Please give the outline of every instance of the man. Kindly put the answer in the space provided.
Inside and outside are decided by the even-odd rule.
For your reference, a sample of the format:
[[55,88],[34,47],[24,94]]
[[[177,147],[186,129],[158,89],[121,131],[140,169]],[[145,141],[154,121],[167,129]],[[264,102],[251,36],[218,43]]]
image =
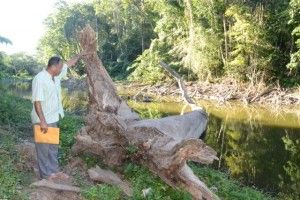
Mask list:
[[[39,124],[43,133],[47,134],[48,127],[56,127],[59,120],[59,116],[64,118],[64,113],[62,105],[61,96],[61,79],[66,76],[68,68],[74,66],[81,56],[83,54],[80,54],[68,61],[64,65],[60,57],[55,56],[50,58],[48,62],[47,68],[37,74],[34,78],[32,84],[32,96],[33,108],[31,114],[32,124]],[[59,172],[58,159],[58,145],[52,144],[47,144],[35,143],[36,148],[39,172],[42,179],[46,179],[51,180],[58,178],[67,179],[68,177],[65,173]]]

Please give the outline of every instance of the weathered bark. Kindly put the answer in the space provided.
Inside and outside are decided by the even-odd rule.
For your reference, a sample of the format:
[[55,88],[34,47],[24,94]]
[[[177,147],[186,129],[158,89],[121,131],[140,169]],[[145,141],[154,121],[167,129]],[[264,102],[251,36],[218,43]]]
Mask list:
[[82,49],[90,53],[83,57],[86,64],[87,80],[89,91],[89,112],[86,119],[86,126],[82,128],[76,137],[76,142],[73,148],[73,153],[88,152],[98,155],[109,165],[120,165],[126,157],[125,148],[129,145],[134,145],[138,147],[143,156],[139,161],[160,177],[168,184],[173,187],[183,187],[193,195],[194,199],[216,199],[217,197],[208,189],[206,185],[197,178],[186,163],[187,160],[208,164],[213,162],[217,158],[214,150],[205,144],[202,140],[198,139],[206,128],[208,118],[206,112],[200,109],[178,116],[172,116],[160,119],[141,120],[137,114],[130,109],[126,103],[117,94],[113,82],[106,71],[96,53],[96,35],[92,28],[88,26],[79,33],[79,39]]

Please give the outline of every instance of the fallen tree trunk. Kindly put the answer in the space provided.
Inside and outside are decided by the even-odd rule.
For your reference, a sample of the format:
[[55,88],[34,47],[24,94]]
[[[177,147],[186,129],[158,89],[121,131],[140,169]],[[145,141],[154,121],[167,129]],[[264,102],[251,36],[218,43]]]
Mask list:
[[117,94],[113,82],[103,66],[101,61],[97,55],[96,48],[96,34],[89,25],[79,33],[80,46],[83,50],[90,53],[82,57],[86,64],[87,80],[89,91],[89,110],[86,120],[86,126],[80,130],[76,138],[76,142],[72,149],[73,154],[85,152],[93,153],[101,157],[107,165],[121,165],[126,158],[126,146],[133,145],[138,147],[143,156],[139,161],[160,177],[168,184],[173,187],[182,187],[191,193],[194,199],[217,199],[217,196],[213,194],[205,184],[198,179],[186,163],[187,160],[208,164],[213,162],[213,160],[218,159],[214,150],[205,144],[202,140],[198,139],[204,131],[208,122],[207,114],[201,108],[182,115],[176,116],[172,116],[160,119],[141,120],[137,114],[130,109],[126,103]]

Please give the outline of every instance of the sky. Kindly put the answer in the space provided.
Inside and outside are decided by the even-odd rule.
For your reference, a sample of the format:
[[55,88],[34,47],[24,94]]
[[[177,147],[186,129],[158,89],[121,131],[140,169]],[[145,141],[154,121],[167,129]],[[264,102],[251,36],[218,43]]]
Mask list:
[[[9,54],[20,52],[24,52],[33,55],[36,53],[36,48],[39,40],[42,36],[45,31],[45,27],[43,23],[45,19],[48,15],[54,11],[55,4],[58,0],[0,0],[0,35],[7,38],[11,40],[13,44],[11,45],[0,44],[0,51],[3,51]],[[85,0],[65,0],[66,2],[70,3],[81,2]]]

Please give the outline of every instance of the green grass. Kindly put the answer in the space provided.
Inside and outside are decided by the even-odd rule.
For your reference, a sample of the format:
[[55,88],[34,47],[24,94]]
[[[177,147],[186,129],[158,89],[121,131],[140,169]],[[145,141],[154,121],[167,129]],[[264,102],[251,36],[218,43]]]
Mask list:
[[18,163],[22,162],[21,157],[17,154],[15,150],[16,141],[16,136],[13,130],[8,131],[0,128],[0,199],[27,199],[26,194],[22,190],[25,186],[29,184],[28,181],[26,172],[21,171],[18,168]]
[[18,163],[22,162],[21,158],[15,150],[15,146],[20,138],[25,138],[29,136],[30,124],[30,119],[31,103],[30,101],[13,95],[6,92],[1,91],[2,93],[0,96],[0,143],[0,199],[27,199],[26,194],[21,190],[27,185],[29,185],[28,181],[27,172],[20,171],[18,168]]
[[158,177],[154,175],[147,169],[146,168],[134,163],[129,163],[125,164],[123,168],[123,173],[128,181],[130,182],[133,188],[133,197],[127,199],[134,200],[141,200],[145,199],[142,194],[142,190],[150,188],[150,191],[146,198],[149,200],[190,200],[192,199],[190,194],[184,191],[180,190],[176,190],[172,188],[165,183]]
[[118,200],[123,198],[121,189],[115,186],[111,186],[104,184],[99,184],[82,190],[82,196],[88,200],[97,200],[101,199],[106,200]]
[[18,129],[19,130],[24,129],[22,128],[30,126],[30,114],[32,107],[32,105],[30,101],[20,97],[18,97],[7,92],[5,92],[1,91],[0,100],[0,125],[10,126]]
[[238,181],[232,180],[229,176],[229,174],[215,170],[205,166],[199,166],[198,164],[190,163],[189,162],[189,166],[193,169],[194,172],[200,179],[201,180],[206,183],[208,187],[213,187],[217,190],[216,194],[220,197],[225,200],[269,200],[273,199],[273,198],[266,194],[265,194],[257,189],[241,185]]
[[[172,188],[165,183],[158,177],[152,174],[147,168],[131,162],[127,162],[122,169],[117,171],[122,173],[127,181],[131,184],[133,191],[133,197],[125,197],[121,195],[115,187],[104,184],[90,187],[85,187],[82,193],[85,198],[89,200],[102,199],[105,195],[106,199],[113,199],[141,200],[145,199],[141,190],[150,188],[150,191],[146,199],[151,200],[191,200],[192,198],[190,194],[182,190],[176,190]],[[268,200],[275,199],[257,189],[241,185],[240,183],[230,178],[228,174],[210,168],[197,165],[198,164],[189,163],[195,174],[212,189],[221,199],[230,200]],[[118,193],[110,197],[106,195],[111,193]]]
[[157,110],[154,110],[150,108],[148,109],[142,109],[138,110],[136,109],[133,111],[137,112],[142,119],[158,119],[163,117],[164,115]]
[[60,120],[59,125],[61,134],[60,135],[60,141],[59,156],[59,160],[62,165],[66,164],[68,159],[70,155],[71,146],[72,147],[75,141],[74,137],[78,131],[83,125],[83,119],[80,117],[72,116],[68,116],[67,114],[67,116]]

